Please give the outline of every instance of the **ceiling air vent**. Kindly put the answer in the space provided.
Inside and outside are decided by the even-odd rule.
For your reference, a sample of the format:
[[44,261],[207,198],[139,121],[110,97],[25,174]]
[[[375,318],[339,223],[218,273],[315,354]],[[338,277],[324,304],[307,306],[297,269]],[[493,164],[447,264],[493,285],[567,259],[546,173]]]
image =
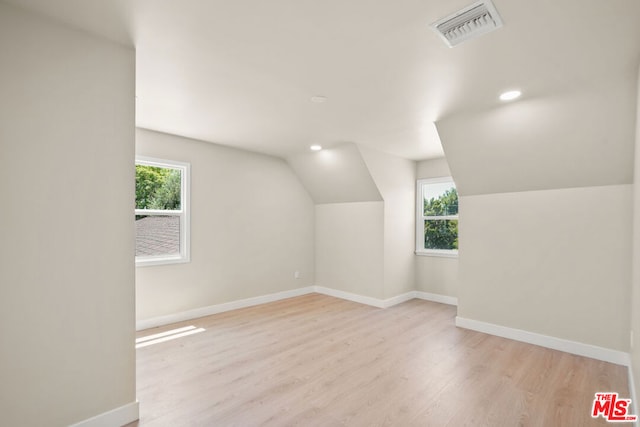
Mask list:
[[495,7],[490,0],[485,0],[474,3],[430,25],[443,39],[449,47],[453,47],[463,42],[502,27],[503,23]]

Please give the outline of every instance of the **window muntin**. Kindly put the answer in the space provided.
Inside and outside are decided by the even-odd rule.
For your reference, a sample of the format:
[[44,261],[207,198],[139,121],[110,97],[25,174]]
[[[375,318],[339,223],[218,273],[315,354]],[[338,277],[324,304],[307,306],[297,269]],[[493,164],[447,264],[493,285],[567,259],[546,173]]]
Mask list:
[[458,250],[458,194],[454,183],[451,177],[417,180],[416,243],[416,254],[440,256],[457,256]]
[[136,237],[136,266],[156,265],[185,262],[189,262],[189,218],[188,214],[189,200],[189,181],[190,165],[180,162],[142,157],[136,157],[136,207],[135,211]]

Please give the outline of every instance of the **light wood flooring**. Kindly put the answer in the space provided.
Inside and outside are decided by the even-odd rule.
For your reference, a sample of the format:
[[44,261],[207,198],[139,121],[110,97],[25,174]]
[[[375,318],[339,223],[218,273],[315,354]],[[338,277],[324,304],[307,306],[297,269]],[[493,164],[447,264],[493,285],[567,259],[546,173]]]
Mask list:
[[608,425],[602,418],[592,420],[590,413],[595,391],[616,391],[628,399],[627,371],[625,367],[458,328],[454,326],[455,307],[415,299],[387,309],[379,309],[318,294],[312,294],[139,332],[139,337],[190,325],[206,329],[200,333],[137,349],[137,395],[140,402],[141,420],[129,426],[151,427],[164,426],[536,426],[575,426]]

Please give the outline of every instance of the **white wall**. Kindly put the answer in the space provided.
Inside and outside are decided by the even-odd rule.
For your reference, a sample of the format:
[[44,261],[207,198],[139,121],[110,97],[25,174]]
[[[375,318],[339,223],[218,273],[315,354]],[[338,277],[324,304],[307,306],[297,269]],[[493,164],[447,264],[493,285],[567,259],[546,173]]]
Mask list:
[[363,159],[384,201],[384,298],[390,298],[411,291],[415,289],[415,271],[414,262],[415,240],[415,190],[416,162],[362,147],[359,147]]
[[287,159],[316,202],[316,285],[369,297],[384,299],[415,290],[414,248],[415,234],[415,162],[350,144],[342,144],[333,148],[316,153],[306,153]]
[[364,148],[348,143],[314,153],[304,153],[287,159],[316,202],[316,285],[379,299],[392,297],[415,289],[414,248],[415,162]]
[[[633,345],[631,349],[631,353],[636,392],[640,392],[640,68],[638,72],[637,97],[636,122],[635,145],[635,157],[633,195],[633,233],[632,272],[631,325],[631,329],[633,333]],[[638,402],[635,402],[634,408],[638,408]]]
[[[421,256],[415,255],[415,270],[416,290],[436,294],[454,297],[457,297],[458,291],[458,279],[459,265],[458,258],[451,258],[428,256]],[[448,164],[446,158],[439,158],[418,162],[417,167],[417,179],[433,178],[451,176]]]
[[619,78],[603,80],[582,91],[566,90],[548,97],[538,97],[531,91],[514,103],[504,103],[490,109],[463,112],[439,119],[437,127],[460,196],[458,312],[460,317],[622,351],[629,349],[631,262],[631,190],[637,97],[637,75],[630,73]]
[[[243,151],[209,143],[146,130],[138,130],[136,136],[136,154],[191,163],[191,263],[162,266],[142,267],[136,268],[136,289],[137,319],[141,320],[232,301],[308,286],[314,284],[314,204],[294,173],[284,160],[269,156]],[[301,271],[301,279],[294,279],[294,271]]]
[[369,297],[382,299],[384,295],[384,202],[355,202],[351,203],[321,204],[316,206],[316,285]]
[[133,182],[134,178],[134,50],[101,40],[0,3],[0,160],[0,192],[2,199],[0,216],[0,426],[67,426],[135,401],[134,294]]
[[630,259],[631,241],[631,185],[606,186],[470,196],[460,198],[460,278],[458,316],[616,350],[627,351],[629,338]]

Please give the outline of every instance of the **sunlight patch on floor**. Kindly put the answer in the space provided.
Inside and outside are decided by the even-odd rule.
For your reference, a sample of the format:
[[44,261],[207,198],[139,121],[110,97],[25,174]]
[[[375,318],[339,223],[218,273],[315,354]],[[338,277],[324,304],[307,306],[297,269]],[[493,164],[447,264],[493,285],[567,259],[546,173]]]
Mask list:
[[136,339],[136,349],[160,343],[183,337],[206,331],[204,328],[197,328],[192,325],[190,326],[184,327],[142,337]]

